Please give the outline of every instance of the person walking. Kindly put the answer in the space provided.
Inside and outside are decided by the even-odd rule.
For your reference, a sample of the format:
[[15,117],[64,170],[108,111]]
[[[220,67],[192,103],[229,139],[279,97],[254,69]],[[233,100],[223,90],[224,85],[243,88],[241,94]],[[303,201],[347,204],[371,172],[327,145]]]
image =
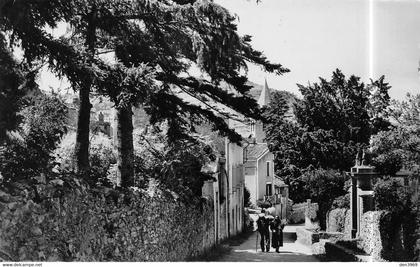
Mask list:
[[262,253],[263,252],[269,252],[270,248],[270,232],[269,227],[270,223],[269,219],[265,216],[265,211],[263,208],[262,210],[257,221],[257,225],[258,229],[257,230],[259,233],[261,238],[260,243]]
[[279,248],[283,246],[283,229],[285,225],[285,224],[281,221],[279,216],[275,216],[274,220],[271,222],[270,226],[272,233],[272,247],[276,249],[274,250],[278,253],[280,252],[279,249]]

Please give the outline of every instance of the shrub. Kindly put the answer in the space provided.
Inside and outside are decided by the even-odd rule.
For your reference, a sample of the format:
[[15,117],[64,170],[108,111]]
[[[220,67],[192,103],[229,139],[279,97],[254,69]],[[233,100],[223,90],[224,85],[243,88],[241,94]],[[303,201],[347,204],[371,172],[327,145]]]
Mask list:
[[335,198],[341,196],[345,194],[344,188],[345,182],[348,178],[346,174],[338,171],[332,170],[317,169],[315,170],[309,171],[303,174],[300,178],[305,184],[305,188],[309,193],[310,197],[312,201],[318,203],[319,207],[318,219],[320,220],[320,225],[322,229],[325,229],[326,214],[331,207]]
[[[392,260],[411,260],[415,259],[416,233],[418,229],[418,223],[416,220],[416,209],[411,200],[411,193],[409,189],[405,187],[397,180],[389,177],[387,177],[378,180],[374,187],[375,207],[378,210],[383,210],[388,211],[389,216],[388,220],[389,224],[387,231],[387,238],[391,244],[387,257]],[[401,247],[397,246],[394,246],[395,240],[401,240]]]
[[346,194],[338,197],[334,199],[333,203],[331,208],[333,209],[340,208],[340,209],[342,208],[349,209],[350,207],[350,194],[348,193]]
[[403,167],[410,168],[414,167],[419,164],[420,154],[418,148],[420,145],[420,140],[419,136],[420,130],[416,127],[403,127],[399,126],[389,131],[380,132],[372,138],[372,143],[371,147],[373,155],[373,164],[378,172],[384,175],[393,175]]
[[8,131],[16,129],[23,119],[22,115],[18,113],[22,106],[23,102],[22,100],[29,90],[27,89],[33,89],[33,79],[35,75],[30,75],[25,69],[25,64],[19,64],[14,57],[9,45],[7,45],[6,39],[3,33],[0,36],[0,146],[6,139]]
[[[94,184],[99,183],[103,185],[108,185],[116,183],[115,175],[111,172],[112,165],[116,163],[116,156],[112,144],[112,140],[104,134],[100,133],[99,134],[91,135],[90,140],[89,154],[90,168],[89,183]],[[76,139],[76,133],[73,132],[68,134],[63,138],[55,151],[54,151],[56,163],[58,164],[58,170],[61,172],[74,172],[75,170],[74,150]]]
[[135,170],[137,174],[136,180],[136,184],[141,187],[147,184],[147,180],[152,179],[156,181],[169,190],[177,194],[186,201],[191,201],[199,199],[201,197],[204,181],[213,179],[212,175],[202,171],[204,166],[210,162],[216,159],[212,145],[201,140],[185,139],[176,140],[171,140],[161,131],[157,131],[152,134],[138,134],[138,142],[134,142],[135,156]]
[[28,180],[40,174],[50,172],[53,166],[52,163],[53,158],[52,153],[56,147],[66,130],[66,119],[67,109],[62,100],[55,95],[46,95],[42,93],[38,93],[30,99],[28,104],[20,113],[24,119],[22,123],[17,130],[11,137],[5,148],[0,155],[0,170],[6,181]]
[[377,210],[386,210],[396,214],[401,214],[405,210],[411,205],[410,196],[405,188],[396,180],[389,177],[387,177],[378,180],[374,187],[375,206]]

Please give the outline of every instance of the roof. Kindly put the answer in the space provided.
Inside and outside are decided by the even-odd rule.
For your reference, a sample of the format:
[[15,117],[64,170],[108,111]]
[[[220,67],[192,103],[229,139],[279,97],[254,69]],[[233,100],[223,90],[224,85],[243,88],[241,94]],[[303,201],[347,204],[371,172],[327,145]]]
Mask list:
[[280,176],[276,175],[274,175],[274,185],[280,187],[288,187],[288,186]]
[[259,144],[253,144],[249,145],[246,149],[246,159],[249,160],[255,160],[259,158],[265,154],[269,151],[268,148],[267,144],[263,143]]

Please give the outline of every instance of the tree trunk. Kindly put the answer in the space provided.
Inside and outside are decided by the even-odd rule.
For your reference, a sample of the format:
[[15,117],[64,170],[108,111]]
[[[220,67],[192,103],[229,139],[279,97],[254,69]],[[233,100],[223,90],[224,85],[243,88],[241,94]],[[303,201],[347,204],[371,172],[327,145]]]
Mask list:
[[[79,88],[80,105],[79,109],[75,150],[76,164],[76,170],[79,175],[86,175],[89,171],[89,141],[90,111],[92,106],[90,102],[90,90],[94,79],[90,76]],[[93,6],[87,22],[88,23],[86,35],[86,40],[85,44],[88,49],[88,53],[87,64],[91,66],[92,65],[95,53],[96,29],[96,7]]]
[[117,128],[118,126],[117,133],[117,178],[121,183],[121,187],[129,187],[134,185],[134,158],[133,135],[133,125],[132,120],[133,112],[132,114],[131,104],[127,107],[117,107]]
[[78,174],[83,175],[88,173],[89,169],[89,136],[90,114],[91,106],[89,96],[90,91],[90,87],[79,88],[80,106],[78,116],[77,132],[76,141],[75,153],[76,157],[76,170]]

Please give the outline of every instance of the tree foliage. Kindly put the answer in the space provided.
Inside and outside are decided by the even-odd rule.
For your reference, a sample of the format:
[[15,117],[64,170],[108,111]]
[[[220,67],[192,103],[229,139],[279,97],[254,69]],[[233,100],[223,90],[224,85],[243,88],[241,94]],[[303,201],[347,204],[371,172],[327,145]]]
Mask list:
[[[258,107],[254,99],[246,95],[250,88],[246,85],[247,79],[244,74],[248,63],[259,65],[266,71],[281,74],[289,70],[280,65],[269,62],[265,56],[251,47],[251,37],[238,35],[234,17],[226,9],[211,1],[158,1],[130,0],[108,1],[102,0],[88,1],[65,1],[61,0],[28,2],[27,1],[5,1],[1,9],[1,17],[2,31],[12,31],[12,41],[18,40],[24,50],[26,59],[31,62],[35,59],[46,59],[51,69],[59,75],[65,75],[79,92],[81,100],[76,148],[77,162],[82,170],[88,168],[88,137],[90,108],[89,92],[97,88],[112,98],[118,107],[121,104],[129,107],[133,104],[143,105],[145,109],[151,116],[152,123],[172,120],[170,127],[178,129],[167,132],[187,136],[195,122],[209,121],[216,130],[236,141],[240,141],[240,136],[231,129],[219,115],[223,113],[218,104],[222,104],[248,117],[260,118]],[[67,23],[73,29],[70,35],[57,38],[46,32],[46,27],[55,28],[59,22]],[[100,55],[112,51],[119,62],[108,63]],[[198,69],[204,74],[200,77],[189,75],[192,68]],[[185,101],[185,95],[192,97],[195,101]],[[131,153],[128,149],[120,154]],[[146,74],[152,79],[144,79]],[[228,84],[230,88],[226,88],[223,84]],[[148,72],[141,72],[147,68]]]
[[163,129],[155,129],[150,132],[139,135],[139,139],[135,144],[135,164],[137,176],[136,179],[136,184],[141,187],[147,186],[146,182],[155,181],[167,189],[175,193],[184,200],[191,201],[201,197],[204,181],[213,179],[212,174],[204,172],[203,168],[216,160],[214,148],[212,144],[201,138],[172,141],[165,132],[169,129],[164,125]]
[[[337,169],[347,171],[354,164],[353,159],[359,147],[367,145],[374,127],[372,123],[373,119],[380,117],[379,109],[388,105],[389,99],[387,93],[389,86],[384,81],[383,77],[367,86],[360,82],[358,77],[352,76],[348,79],[337,69],[333,74],[331,81],[320,78],[320,83],[316,83],[306,86],[298,85],[303,96],[303,100],[297,102],[295,115],[296,122],[285,120],[283,116],[272,116],[268,117],[267,138],[272,151],[277,154],[278,170],[285,168],[289,164],[301,169],[311,166],[316,167]],[[284,108],[282,103],[272,102],[272,108],[282,115]],[[375,93],[375,97],[371,97],[371,90]]]
[[396,122],[398,126],[406,127],[411,128],[420,128],[420,94],[415,95],[407,94],[406,100],[401,101],[393,100],[391,107],[390,115]]
[[393,119],[395,126],[390,130],[386,131],[382,131],[373,136],[371,144],[371,148],[373,156],[373,163],[380,173],[388,175],[392,175],[399,171],[402,167],[409,169],[415,168],[420,160],[420,102],[420,95],[408,95],[407,100],[399,101],[393,101],[390,110],[390,114]]
[[359,148],[368,146],[371,134],[388,127],[386,108],[389,104],[389,98],[388,94],[389,86],[382,77],[368,85],[360,82],[360,78],[353,76],[346,78],[340,70],[335,70],[330,81],[322,78],[318,83],[309,84],[306,86],[298,85],[304,99],[297,101],[295,107],[295,120],[284,117],[285,104],[281,101],[275,100],[271,102],[267,118],[268,122],[266,126],[267,139],[270,149],[275,155],[276,174],[284,178],[290,187],[292,199],[296,201],[304,200],[303,193],[304,181],[298,177],[309,171],[315,169],[332,169],[342,171],[348,171],[350,167],[354,165],[354,158]]
[[419,217],[417,203],[413,203],[412,192],[413,188],[409,188],[405,186],[398,180],[388,176],[386,176],[378,180],[374,187],[375,208],[378,210],[383,210],[388,212],[387,215],[388,224],[387,235],[389,240],[402,240],[399,242],[391,242],[389,251],[384,259],[391,260],[411,261],[416,259],[419,247],[418,248],[419,228],[418,219]]
[[0,146],[6,139],[6,132],[13,130],[20,124],[23,118],[20,116],[19,112],[23,107],[24,102],[23,98],[30,89],[34,89],[33,79],[35,78],[35,73],[29,71],[23,66],[18,64],[7,45],[4,37],[0,32]]
[[407,190],[402,186],[400,182],[387,176],[377,182],[374,187],[374,192],[376,209],[381,210],[385,210],[401,215],[410,205],[410,196]]
[[[390,86],[384,82],[384,76],[367,87],[364,83],[360,82],[360,78],[352,75],[347,79],[341,71],[337,69],[334,73],[330,81],[320,78],[320,82],[306,86],[298,85],[304,99],[297,105],[296,116],[299,123],[309,131],[315,131],[319,129],[327,131],[332,130],[336,139],[341,142],[346,143],[350,141],[357,143],[361,143],[368,144],[370,135],[374,129],[371,123],[373,116],[378,117],[379,111],[385,108],[389,102],[388,90]],[[376,93],[372,96],[373,91]]]
[[60,98],[54,95],[49,96],[42,93],[39,93],[31,98],[29,103],[20,113],[24,120],[17,130],[13,133],[10,141],[0,155],[0,170],[6,181],[29,180],[43,173],[45,174],[51,171],[53,162],[53,157],[52,153],[63,135],[66,131],[66,122],[67,108]]
[[[338,171],[333,170],[315,169],[317,170],[308,171],[303,174],[299,179],[303,184],[302,188],[304,193],[309,200],[309,197],[312,201],[318,203],[319,207],[318,219],[320,220],[320,225],[322,229],[325,229],[326,214],[331,207],[333,203],[335,198],[342,196],[347,192],[344,189],[345,182],[348,178],[345,173],[342,173]],[[302,197],[301,192],[298,196]],[[304,198],[299,201],[303,202]]]
[[[373,162],[378,172],[384,175],[393,175],[401,169],[404,168],[415,172],[409,178],[411,181],[418,180],[418,170],[420,158],[420,95],[412,95],[408,94],[406,99],[402,101],[392,101],[389,113],[394,124],[392,129],[388,131],[382,131],[373,136],[371,144],[371,148],[373,156]],[[375,201],[377,208],[390,211],[390,220],[393,228],[399,229],[402,223],[404,234],[404,245],[407,255],[403,255],[405,260],[418,260],[420,253],[420,232],[419,228],[420,222],[420,211],[419,207],[420,199],[417,192],[411,192],[417,188],[404,188],[398,181],[391,179],[386,179],[379,180],[374,189],[375,195]],[[394,255],[392,253],[389,257],[399,257],[402,255]]]
[[[109,186],[116,184],[115,175],[113,168],[116,162],[116,156],[111,139],[107,136],[101,133],[95,133],[90,135],[89,159],[91,164],[90,172],[87,181],[92,186],[99,184],[102,185]],[[61,173],[75,173],[75,159],[74,155],[75,151],[75,133],[71,132],[63,136],[53,153],[57,171]]]

